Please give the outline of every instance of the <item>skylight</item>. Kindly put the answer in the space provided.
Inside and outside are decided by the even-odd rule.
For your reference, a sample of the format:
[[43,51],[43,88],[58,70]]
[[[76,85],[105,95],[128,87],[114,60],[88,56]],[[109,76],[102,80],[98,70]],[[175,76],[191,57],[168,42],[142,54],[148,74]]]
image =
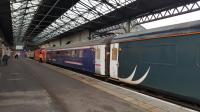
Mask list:
[[12,0],[10,1],[11,7],[10,5],[11,9],[12,24],[13,30],[13,35],[15,39],[15,41],[20,40],[18,39],[22,39],[22,38],[25,34],[28,28],[35,13],[38,7],[38,6],[42,0]]
[[81,0],[77,3],[67,11],[60,17],[56,20],[33,39],[35,42],[42,39],[42,41],[52,38],[61,34],[77,27],[81,25],[89,22],[106,14],[124,6],[136,1],[137,0],[106,0],[103,2],[104,1],[92,0]]

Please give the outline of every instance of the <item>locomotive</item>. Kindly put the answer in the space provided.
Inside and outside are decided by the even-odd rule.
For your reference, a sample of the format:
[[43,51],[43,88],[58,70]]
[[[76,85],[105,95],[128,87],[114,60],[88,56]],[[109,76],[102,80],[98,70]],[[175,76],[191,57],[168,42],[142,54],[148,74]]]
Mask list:
[[62,47],[47,48],[45,52],[46,54],[46,62],[73,68],[112,78],[130,84],[134,85],[138,85],[149,88],[153,90],[163,92],[182,99],[200,104],[200,87],[199,89],[200,81],[200,21],[195,21],[193,22],[183,23],[181,24],[158,28],[148,30],[135,33],[131,33],[114,37],[112,38],[107,38],[89,41],[90,42],[82,42],[75,44],[70,44],[66,46]]
[[[34,51],[34,59],[38,61],[45,62],[46,62],[46,49],[42,48],[44,49],[38,49]],[[39,56],[41,53],[42,57]]]

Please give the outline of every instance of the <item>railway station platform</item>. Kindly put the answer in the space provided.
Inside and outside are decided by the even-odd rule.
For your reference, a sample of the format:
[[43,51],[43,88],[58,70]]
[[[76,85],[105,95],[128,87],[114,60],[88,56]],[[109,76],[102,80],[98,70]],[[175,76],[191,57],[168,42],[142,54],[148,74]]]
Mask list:
[[62,68],[47,64],[43,63],[39,63],[33,60],[29,59],[21,59],[17,60],[11,59],[8,64],[8,66],[0,66],[0,112],[195,112],[194,110],[174,104],[130,90],[111,84],[68,70]]

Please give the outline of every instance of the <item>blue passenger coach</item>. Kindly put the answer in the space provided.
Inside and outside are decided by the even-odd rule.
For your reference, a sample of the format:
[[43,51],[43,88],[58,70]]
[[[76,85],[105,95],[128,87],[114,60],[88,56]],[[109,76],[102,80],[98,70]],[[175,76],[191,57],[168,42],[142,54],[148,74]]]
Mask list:
[[67,49],[67,48],[65,49],[47,50],[47,62],[55,64],[64,66],[78,69],[86,71],[93,73],[94,73],[94,62],[95,56],[94,51],[92,47],[78,47],[80,48]]
[[[99,40],[94,40],[89,42],[85,42],[77,43],[72,44],[61,47],[48,48],[47,51],[47,62],[50,63],[60,65],[77,69],[93,73],[95,73],[96,70],[94,69],[97,67],[95,67],[97,60],[96,61],[97,54],[95,53],[96,51],[96,47],[99,45],[106,45],[109,40],[110,42],[110,39],[97,39]],[[107,48],[104,48],[104,55],[105,53],[105,49]],[[103,58],[105,59],[107,58]],[[106,60],[102,60],[104,61]],[[104,67],[103,69],[105,69]]]

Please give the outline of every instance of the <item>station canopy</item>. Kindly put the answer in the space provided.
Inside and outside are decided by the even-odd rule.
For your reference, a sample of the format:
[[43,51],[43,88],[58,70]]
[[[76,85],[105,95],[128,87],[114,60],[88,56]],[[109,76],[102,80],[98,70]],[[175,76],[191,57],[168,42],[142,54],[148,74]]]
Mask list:
[[[36,13],[37,9],[40,4],[40,2],[43,0],[13,0],[9,1],[11,2],[11,7],[10,5],[12,13],[11,14],[12,20],[13,36],[17,38],[18,39],[22,39],[23,35],[24,36],[33,18]],[[19,38],[20,36],[21,38]]]
[[137,0],[109,0],[109,2],[103,2],[96,0],[81,0],[77,3],[62,15],[50,25],[43,31],[38,35],[36,36],[34,40],[42,39],[44,37],[51,38],[63,33],[70,30],[75,28],[83,24],[87,23],[108,13],[124,6]]
[[[49,25],[41,32],[35,37],[32,39],[35,41],[39,40],[45,37],[47,38],[51,38],[56,36],[60,34],[75,28],[81,25],[91,21],[112,11],[127,5],[131,3],[137,1],[135,0],[111,0],[107,1],[95,0],[80,0],[71,7],[58,18],[55,20]],[[41,30],[36,28],[40,25],[41,25],[45,18],[45,16],[43,17],[44,19],[39,22],[41,23],[35,25],[31,23],[34,17],[37,13],[39,7],[48,7],[48,5],[43,4],[43,0],[11,0],[11,7],[12,15],[11,13],[12,18],[13,30],[14,37],[19,37],[16,39],[20,39],[22,40],[24,36],[33,36],[31,35],[34,31]],[[32,32],[28,32],[31,34],[26,34],[27,31],[31,24],[32,25],[34,26],[32,30]],[[59,9],[61,7],[56,7],[57,3],[54,3],[54,6],[50,6],[53,7],[49,9],[55,8]],[[46,17],[51,15],[46,14]],[[59,1],[60,0],[55,1],[58,3]]]
[[10,5],[12,21],[13,36],[16,43],[19,42],[30,41],[28,42],[40,43],[58,36],[64,33],[72,31],[76,31],[78,29],[85,29],[92,30],[104,27],[118,23],[125,20],[131,19],[143,14],[149,13],[160,10],[169,9],[179,6],[182,4],[186,4],[197,1],[199,0],[183,0],[179,1],[175,0],[10,0]]

